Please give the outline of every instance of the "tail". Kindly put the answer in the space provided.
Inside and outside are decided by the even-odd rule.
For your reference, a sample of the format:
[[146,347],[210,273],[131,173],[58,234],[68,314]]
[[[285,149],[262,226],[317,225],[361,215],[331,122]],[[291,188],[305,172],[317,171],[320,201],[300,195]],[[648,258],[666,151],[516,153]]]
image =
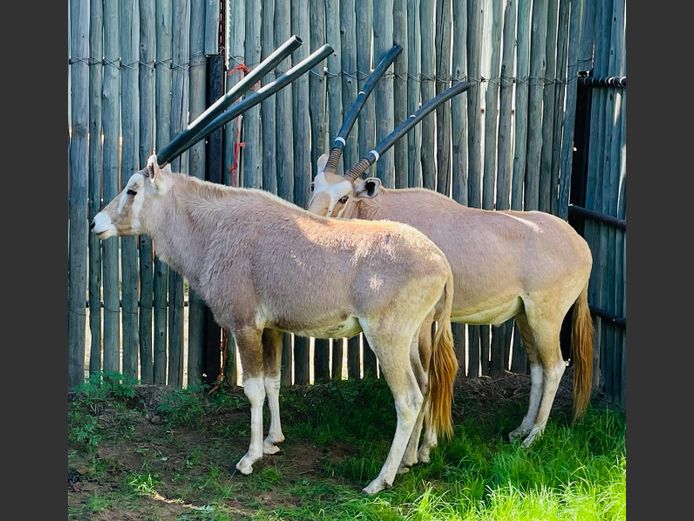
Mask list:
[[452,308],[453,292],[453,274],[449,272],[449,276],[444,289],[445,302],[443,310],[434,318],[439,321],[432,348],[432,357],[429,369],[429,396],[428,421],[438,434],[450,438],[453,433],[452,408],[453,385],[458,368],[458,364],[453,347],[453,341],[450,317]]
[[589,402],[592,388],[593,358],[592,350],[594,333],[592,320],[588,304],[587,293],[588,288],[587,283],[574,305],[572,320],[572,355],[574,368],[573,381],[573,422],[581,418],[585,412]]

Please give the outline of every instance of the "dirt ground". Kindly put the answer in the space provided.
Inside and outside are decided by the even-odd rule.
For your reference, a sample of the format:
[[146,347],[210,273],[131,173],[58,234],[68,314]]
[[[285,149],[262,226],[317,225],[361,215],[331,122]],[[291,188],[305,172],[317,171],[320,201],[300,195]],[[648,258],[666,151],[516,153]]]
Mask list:
[[[114,407],[107,401],[89,404],[86,412],[93,417],[104,435],[91,451],[84,449],[84,443],[70,441],[67,472],[69,518],[75,519],[112,520],[159,519],[163,520],[192,519],[217,519],[208,515],[210,507],[205,502],[214,486],[220,489],[226,511],[239,518],[253,517],[259,509],[268,510],[293,504],[296,498],[283,492],[285,485],[330,479],[338,483],[342,478],[326,475],[326,462],[335,463],[355,455],[356,448],[338,439],[319,446],[306,439],[293,439],[288,436],[280,454],[264,458],[254,465],[254,482],[237,479],[234,463],[247,449],[249,438],[249,416],[247,402],[241,388],[234,389],[225,407],[207,407],[200,415],[201,424],[195,426],[175,425],[162,416],[161,405],[171,390],[161,386],[136,386],[134,396],[125,400],[125,406]],[[456,396],[466,396],[466,403],[474,403],[474,414],[492,414],[506,403],[519,401],[526,407],[529,388],[529,376],[508,374],[500,378],[465,379],[457,383]],[[559,411],[569,411],[571,402],[570,378],[564,377],[553,408],[553,417]],[[158,476],[156,487],[138,482],[145,474]],[[263,486],[277,481],[276,468],[281,468],[282,487]],[[76,395],[70,395],[71,407],[80,408]],[[294,419],[283,410],[283,421],[286,425]],[[454,409],[457,416],[473,412]],[[312,385],[305,393],[320,392]],[[283,393],[303,392],[292,387]],[[137,486],[150,493],[136,494]],[[71,429],[86,429],[73,423]]]

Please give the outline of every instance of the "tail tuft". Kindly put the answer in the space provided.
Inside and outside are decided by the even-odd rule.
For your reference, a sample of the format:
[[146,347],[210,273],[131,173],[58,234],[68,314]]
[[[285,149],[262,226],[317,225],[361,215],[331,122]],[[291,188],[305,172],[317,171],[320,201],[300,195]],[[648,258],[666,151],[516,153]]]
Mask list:
[[588,304],[587,293],[587,284],[574,305],[572,320],[572,357],[574,362],[573,387],[573,422],[577,421],[585,414],[590,398],[592,387],[593,359],[593,337],[594,333],[593,324]]
[[449,438],[453,436],[452,406],[453,388],[456,374],[458,370],[458,364],[453,347],[453,339],[450,318],[452,306],[453,286],[452,274],[450,274],[444,290],[445,298],[444,308],[437,320],[438,326],[432,348],[432,357],[429,372],[429,378],[430,392],[429,396],[428,421],[439,435]]

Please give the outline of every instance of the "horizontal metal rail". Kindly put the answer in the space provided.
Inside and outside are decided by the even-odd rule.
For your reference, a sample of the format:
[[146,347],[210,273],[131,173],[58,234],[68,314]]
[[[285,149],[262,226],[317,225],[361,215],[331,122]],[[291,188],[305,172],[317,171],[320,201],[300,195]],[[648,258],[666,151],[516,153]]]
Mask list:
[[600,308],[591,305],[590,308],[591,313],[598,316],[602,319],[608,320],[614,324],[622,327],[626,327],[626,317],[622,316],[618,316],[614,314]]
[[627,80],[626,76],[595,77],[591,76],[586,72],[580,72],[578,78],[578,82],[584,86],[597,88],[601,87],[614,88],[626,88],[627,84]]
[[594,220],[626,231],[626,220],[584,208],[570,203],[568,209],[570,214]]

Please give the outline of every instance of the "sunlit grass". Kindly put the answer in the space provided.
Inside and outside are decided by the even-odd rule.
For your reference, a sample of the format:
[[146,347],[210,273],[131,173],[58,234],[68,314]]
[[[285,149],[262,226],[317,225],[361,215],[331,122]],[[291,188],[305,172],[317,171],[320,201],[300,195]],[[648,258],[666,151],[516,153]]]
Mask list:
[[[289,456],[265,457],[252,475],[246,477],[233,473],[233,464],[247,442],[248,404],[241,393],[221,393],[212,398],[199,390],[172,392],[156,411],[164,416],[154,451],[149,444],[139,451],[129,447],[122,420],[111,417],[111,428],[118,427],[117,436],[99,422],[95,412],[107,402],[118,412],[132,399],[129,387],[121,390],[109,383],[108,392],[95,383],[72,408],[69,418],[71,447],[69,462],[88,461],[90,477],[99,479],[122,472],[121,488],[106,496],[93,494],[80,512],[105,512],[143,501],[159,494],[193,505],[179,519],[229,519],[250,518],[266,520],[489,520],[622,520],[626,518],[626,423],[624,413],[604,406],[590,408],[581,422],[571,426],[566,409],[553,411],[545,433],[528,449],[507,441],[506,434],[520,422],[526,406],[525,400],[508,400],[490,408],[481,406],[469,395],[457,396],[454,409],[457,413],[454,438],[443,442],[432,452],[430,464],[414,466],[408,473],[398,476],[392,489],[368,497],[360,490],[377,475],[389,449],[395,426],[395,414],[391,394],[382,379],[356,382],[344,381],[309,387],[282,390],[281,399],[282,417],[287,447],[310,447],[322,455],[306,476]],[[100,446],[120,442],[124,451],[139,455],[142,467],[130,470],[97,454]],[[205,433],[192,445],[179,447],[176,440],[181,429]],[[181,451],[180,462],[168,470],[161,459],[169,448]],[[224,422],[210,423],[216,414],[243,415],[245,419],[223,428]],[[131,409],[122,411],[126,419],[143,412]]]

